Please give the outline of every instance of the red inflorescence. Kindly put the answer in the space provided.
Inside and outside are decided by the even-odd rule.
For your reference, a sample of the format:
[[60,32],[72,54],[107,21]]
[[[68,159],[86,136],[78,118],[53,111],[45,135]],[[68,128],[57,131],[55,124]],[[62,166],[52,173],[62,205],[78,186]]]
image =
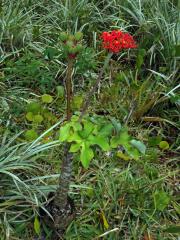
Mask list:
[[135,41],[132,36],[128,33],[123,33],[122,31],[118,30],[114,30],[110,32],[103,32],[101,36],[101,37],[103,41],[103,48],[109,50],[111,52],[116,53],[120,52],[123,49],[137,48],[137,45]]

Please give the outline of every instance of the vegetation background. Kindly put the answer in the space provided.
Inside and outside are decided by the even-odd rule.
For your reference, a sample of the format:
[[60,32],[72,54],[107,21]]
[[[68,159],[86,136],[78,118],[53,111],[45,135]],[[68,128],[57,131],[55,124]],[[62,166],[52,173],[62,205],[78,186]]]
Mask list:
[[[86,47],[78,58],[74,70],[74,88],[77,93],[73,100],[73,110],[79,110],[83,97],[96,79],[105,56],[102,50],[99,37],[102,31],[110,31],[114,29],[119,29],[130,32],[138,42],[138,49],[114,55],[97,93],[93,97],[89,111],[98,114],[117,118],[123,125],[127,125],[130,133],[138,139],[144,142],[147,147],[146,155],[137,161],[133,161],[117,151],[103,154],[98,151],[88,170],[84,170],[78,160],[75,160],[70,194],[75,201],[77,212],[77,217],[68,228],[65,236],[67,240],[102,239],[113,240],[117,239],[130,240],[177,240],[180,230],[178,223],[180,211],[178,189],[179,114],[180,101],[178,92],[179,88],[180,18],[180,4],[178,0],[99,0],[38,0],[1,0],[0,5],[0,161],[0,240],[11,239],[39,239],[43,231],[46,239],[52,239],[51,230],[41,222],[38,209],[44,208],[48,193],[54,191],[57,186],[59,161],[63,156],[63,148],[58,140],[58,131],[65,111],[64,88],[64,80],[66,68],[66,63],[63,58],[59,38],[60,32],[64,31],[73,32],[82,31],[84,35],[84,43]],[[44,93],[50,95],[51,101],[43,100]],[[34,121],[28,112],[32,112],[38,116]]]

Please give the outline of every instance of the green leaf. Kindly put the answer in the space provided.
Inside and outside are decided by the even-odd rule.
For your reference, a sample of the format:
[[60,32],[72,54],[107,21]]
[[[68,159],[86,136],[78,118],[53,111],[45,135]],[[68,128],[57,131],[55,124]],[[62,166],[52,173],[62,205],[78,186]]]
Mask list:
[[64,98],[64,94],[65,96],[64,91],[64,87],[62,86],[57,86],[56,88],[57,92],[57,96],[60,98]]
[[118,119],[112,118],[111,117],[111,121],[116,132],[116,134],[120,134],[119,133],[122,128],[122,126],[120,122],[118,121],[116,120]]
[[180,232],[180,225],[172,225],[170,226],[163,231],[174,234],[179,234]]
[[39,114],[37,115],[35,115],[33,121],[33,122],[38,123],[40,124],[43,120],[43,116]]
[[51,103],[53,100],[52,96],[48,94],[45,94],[41,96],[42,102],[47,103]]
[[100,211],[100,217],[103,224],[103,227],[106,229],[110,228],[109,227],[109,225],[105,215],[103,211]]
[[67,140],[70,134],[70,130],[71,126],[70,123],[67,123],[61,127],[60,130],[60,135],[59,140],[62,142]]
[[148,140],[149,146],[153,147],[157,145],[161,142],[162,138],[161,136],[156,136],[154,137],[150,137]]
[[74,36],[76,41],[80,41],[83,37],[83,33],[81,32],[76,32]]
[[136,61],[136,68],[139,70],[144,62],[144,58],[146,54],[146,50],[144,49],[139,49],[139,50]]
[[32,130],[28,130],[25,132],[25,136],[26,140],[31,141],[35,140],[38,136],[37,132],[35,130],[31,129]]
[[123,130],[120,134],[119,136],[113,136],[111,140],[111,147],[114,148],[115,148],[119,145],[121,145],[126,147],[130,144],[129,143],[130,138],[127,131]]
[[62,41],[66,41],[68,39],[69,35],[65,32],[61,32],[59,36],[60,40]]
[[53,60],[54,57],[58,54],[58,50],[55,48],[51,47],[47,47],[44,52],[44,55],[45,59]]
[[88,141],[89,141],[91,145],[97,145],[104,151],[109,151],[110,149],[109,143],[108,142],[108,138],[107,138],[103,136],[96,136],[90,135],[88,139]]
[[83,101],[83,97],[79,95],[75,96],[74,96],[72,100],[71,106],[73,110],[79,110],[81,108]]
[[80,135],[79,136],[79,132],[72,131],[72,134],[71,132],[67,138],[68,143],[69,142],[74,142],[72,141],[78,142],[82,142],[82,139]]
[[91,160],[94,156],[94,152],[93,151],[89,146],[88,144],[84,143],[83,142],[81,151],[80,156],[80,158],[81,162],[85,169],[86,167],[86,170],[89,166]]
[[125,150],[132,159],[138,160],[140,156],[140,155],[139,151],[135,148],[133,148],[130,144],[126,144],[126,146],[124,148]]
[[37,215],[34,220],[34,227],[35,233],[39,236],[41,231],[40,224],[39,219],[38,221]]
[[118,155],[116,156],[126,161],[130,160],[131,158],[127,155],[122,152],[123,151],[118,151],[116,155]]
[[175,45],[175,55],[176,57],[180,57],[180,45]]
[[71,125],[75,131],[81,131],[82,130],[82,126],[80,122],[76,121],[78,122],[72,121],[71,120]]
[[172,202],[172,204],[176,212],[180,215],[180,205],[175,202]]
[[36,102],[31,102],[33,103],[29,103],[27,106],[27,112],[32,112],[34,114],[38,114],[39,113],[41,109],[41,105],[40,104]]
[[106,123],[105,125],[104,123],[104,127],[103,125],[99,130],[98,134],[105,136],[107,136],[111,135],[113,129],[113,125],[110,123]]
[[94,124],[92,122],[85,120],[83,122],[83,128],[79,133],[82,138],[87,138],[91,132],[92,132],[94,128]]
[[170,197],[169,196],[166,192],[162,191],[156,191],[153,195],[155,207],[158,210],[163,211],[168,205],[170,201]]
[[32,112],[28,112],[26,115],[26,119],[31,122],[34,120],[34,116]]
[[72,144],[69,151],[73,153],[79,151],[80,148],[82,143],[80,142],[78,143],[76,143]]
[[112,148],[116,148],[119,144],[119,136],[114,136],[111,138],[110,145]]
[[169,143],[166,141],[162,141],[159,143],[159,147],[163,150],[165,150],[169,149]]
[[140,141],[134,139],[129,142],[134,146],[134,147],[138,149],[140,153],[145,154],[146,148],[146,146],[144,145],[145,144]]

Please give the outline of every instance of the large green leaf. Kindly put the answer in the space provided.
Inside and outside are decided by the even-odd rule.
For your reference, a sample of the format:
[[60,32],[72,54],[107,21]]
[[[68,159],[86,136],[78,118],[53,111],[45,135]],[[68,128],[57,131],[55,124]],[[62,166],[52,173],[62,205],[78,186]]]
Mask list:
[[112,118],[110,119],[112,123],[115,130],[116,134],[120,134],[119,133],[122,128],[122,126],[120,122],[118,121],[116,120],[118,119]]
[[69,123],[67,123],[61,127],[60,130],[60,135],[59,140],[62,142],[67,140],[68,139],[71,126]]
[[109,143],[108,142],[108,138],[103,136],[96,136],[90,135],[88,139],[88,141],[89,141],[91,145],[97,145],[104,151],[109,151],[110,149]]
[[129,140],[130,138],[127,132],[128,131],[124,131],[120,133],[121,134],[117,136],[113,136],[111,140],[111,147],[114,148],[115,148],[119,145],[125,146],[125,147],[129,145]]
[[92,132],[94,128],[94,124],[92,122],[88,121],[84,120],[86,121],[83,121],[83,128],[80,132],[79,134],[80,134],[82,138],[87,138],[91,132]]
[[69,151],[73,153],[79,151],[80,148],[82,143],[80,142],[78,143],[76,143],[72,144]]
[[83,142],[82,147],[80,155],[80,159],[82,163],[82,165],[86,168],[88,168],[91,160],[94,156],[93,150],[90,148],[88,144],[84,143]]
[[102,135],[103,136],[107,136],[111,135],[113,129],[113,125],[110,123],[106,123],[108,124],[104,124],[104,126],[102,126],[99,130],[98,134]]
[[82,142],[82,138],[79,133],[79,131],[77,132],[74,131],[70,134],[69,135],[67,138],[67,141],[70,142]]

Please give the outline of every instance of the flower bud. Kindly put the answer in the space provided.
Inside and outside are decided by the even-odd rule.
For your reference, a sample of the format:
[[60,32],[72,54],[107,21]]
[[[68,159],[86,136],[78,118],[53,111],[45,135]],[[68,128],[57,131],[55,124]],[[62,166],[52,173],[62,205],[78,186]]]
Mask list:
[[81,52],[83,48],[82,44],[77,44],[76,49],[77,52]]
[[70,48],[74,46],[74,45],[73,41],[69,40],[66,42],[67,47]]
[[72,54],[76,54],[77,52],[77,51],[76,47],[73,46],[68,48],[68,53]]
[[83,36],[83,33],[81,32],[76,32],[74,36],[75,40],[78,41],[82,40]]
[[63,41],[63,42],[68,40],[68,34],[65,32],[61,32],[60,35],[60,40]]

